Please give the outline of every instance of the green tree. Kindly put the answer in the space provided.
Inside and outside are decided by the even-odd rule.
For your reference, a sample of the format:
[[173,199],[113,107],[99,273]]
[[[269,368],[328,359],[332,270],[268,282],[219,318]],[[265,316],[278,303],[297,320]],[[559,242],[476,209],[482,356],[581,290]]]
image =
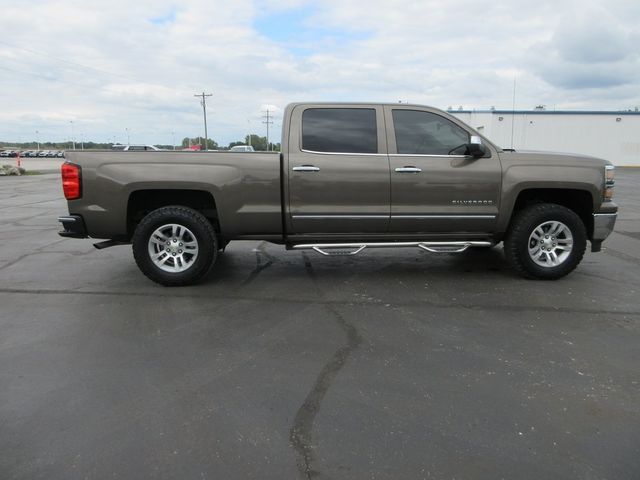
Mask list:
[[254,150],[259,151],[267,151],[267,141],[266,137],[262,137],[255,134],[250,134],[245,137],[246,144],[253,146]]
[[[192,138],[186,137],[182,140],[181,146],[186,148],[187,147],[195,145],[199,145],[204,146],[204,137],[196,137]],[[215,150],[219,148],[218,143],[209,137],[208,142],[208,149]]]

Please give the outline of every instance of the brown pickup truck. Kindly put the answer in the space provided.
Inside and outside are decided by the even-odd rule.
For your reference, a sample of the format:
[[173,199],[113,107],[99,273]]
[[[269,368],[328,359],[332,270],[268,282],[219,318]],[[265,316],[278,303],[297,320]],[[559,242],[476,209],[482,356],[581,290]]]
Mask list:
[[570,273],[582,259],[588,239],[596,252],[614,227],[618,208],[612,201],[615,167],[605,160],[576,155],[503,150],[461,121],[439,109],[407,104],[297,103],[287,106],[283,117],[282,153],[171,152],[67,152],[67,161],[62,167],[62,181],[70,215],[60,217],[63,237],[107,239],[95,247],[131,243],[136,263],[148,278],[165,285],[186,285],[202,279],[231,240],[263,240],[284,245],[289,249],[311,249],[323,255],[352,255],[373,247],[414,247],[430,252],[460,252],[470,247],[491,247],[503,241],[506,258],[516,271],[528,278],[556,279]]

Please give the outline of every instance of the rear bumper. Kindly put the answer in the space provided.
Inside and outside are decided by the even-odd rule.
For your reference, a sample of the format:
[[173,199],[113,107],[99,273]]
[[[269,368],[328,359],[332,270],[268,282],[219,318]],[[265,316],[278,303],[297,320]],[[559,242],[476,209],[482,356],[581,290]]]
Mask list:
[[593,215],[594,219],[593,240],[596,241],[602,241],[606,239],[610,234],[613,231],[617,217],[617,213],[598,213]]
[[59,231],[59,235],[63,237],[74,238],[86,238],[88,237],[85,224],[83,218],[79,215],[69,215],[67,216],[62,216],[58,218],[58,222],[62,223],[63,230]]

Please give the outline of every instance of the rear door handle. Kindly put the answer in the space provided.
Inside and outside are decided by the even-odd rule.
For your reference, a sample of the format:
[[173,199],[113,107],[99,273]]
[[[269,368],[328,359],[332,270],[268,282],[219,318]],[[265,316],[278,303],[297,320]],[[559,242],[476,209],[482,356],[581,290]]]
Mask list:
[[403,167],[395,168],[395,172],[402,173],[419,173],[423,170],[414,166],[405,166]]
[[312,165],[300,165],[302,166],[297,166],[292,169],[295,172],[316,172],[320,171],[320,168]]

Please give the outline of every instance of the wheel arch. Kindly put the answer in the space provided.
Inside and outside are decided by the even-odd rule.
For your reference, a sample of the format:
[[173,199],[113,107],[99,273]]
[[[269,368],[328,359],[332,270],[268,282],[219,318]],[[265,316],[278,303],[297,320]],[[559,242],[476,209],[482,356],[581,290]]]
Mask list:
[[578,188],[558,188],[532,187],[521,189],[513,198],[509,214],[504,216],[504,222],[500,229],[503,233],[508,231],[514,218],[518,212],[531,205],[543,203],[551,203],[561,205],[575,212],[581,219],[587,231],[589,240],[593,235],[593,205],[597,202],[590,190]]
[[148,213],[159,208],[174,205],[189,207],[203,214],[212,224],[217,232],[221,232],[219,209],[213,194],[207,190],[195,189],[187,189],[148,188],[144,189],[140,189],[130,192],[127,202],[127,234],[130,239],[137,225]]

